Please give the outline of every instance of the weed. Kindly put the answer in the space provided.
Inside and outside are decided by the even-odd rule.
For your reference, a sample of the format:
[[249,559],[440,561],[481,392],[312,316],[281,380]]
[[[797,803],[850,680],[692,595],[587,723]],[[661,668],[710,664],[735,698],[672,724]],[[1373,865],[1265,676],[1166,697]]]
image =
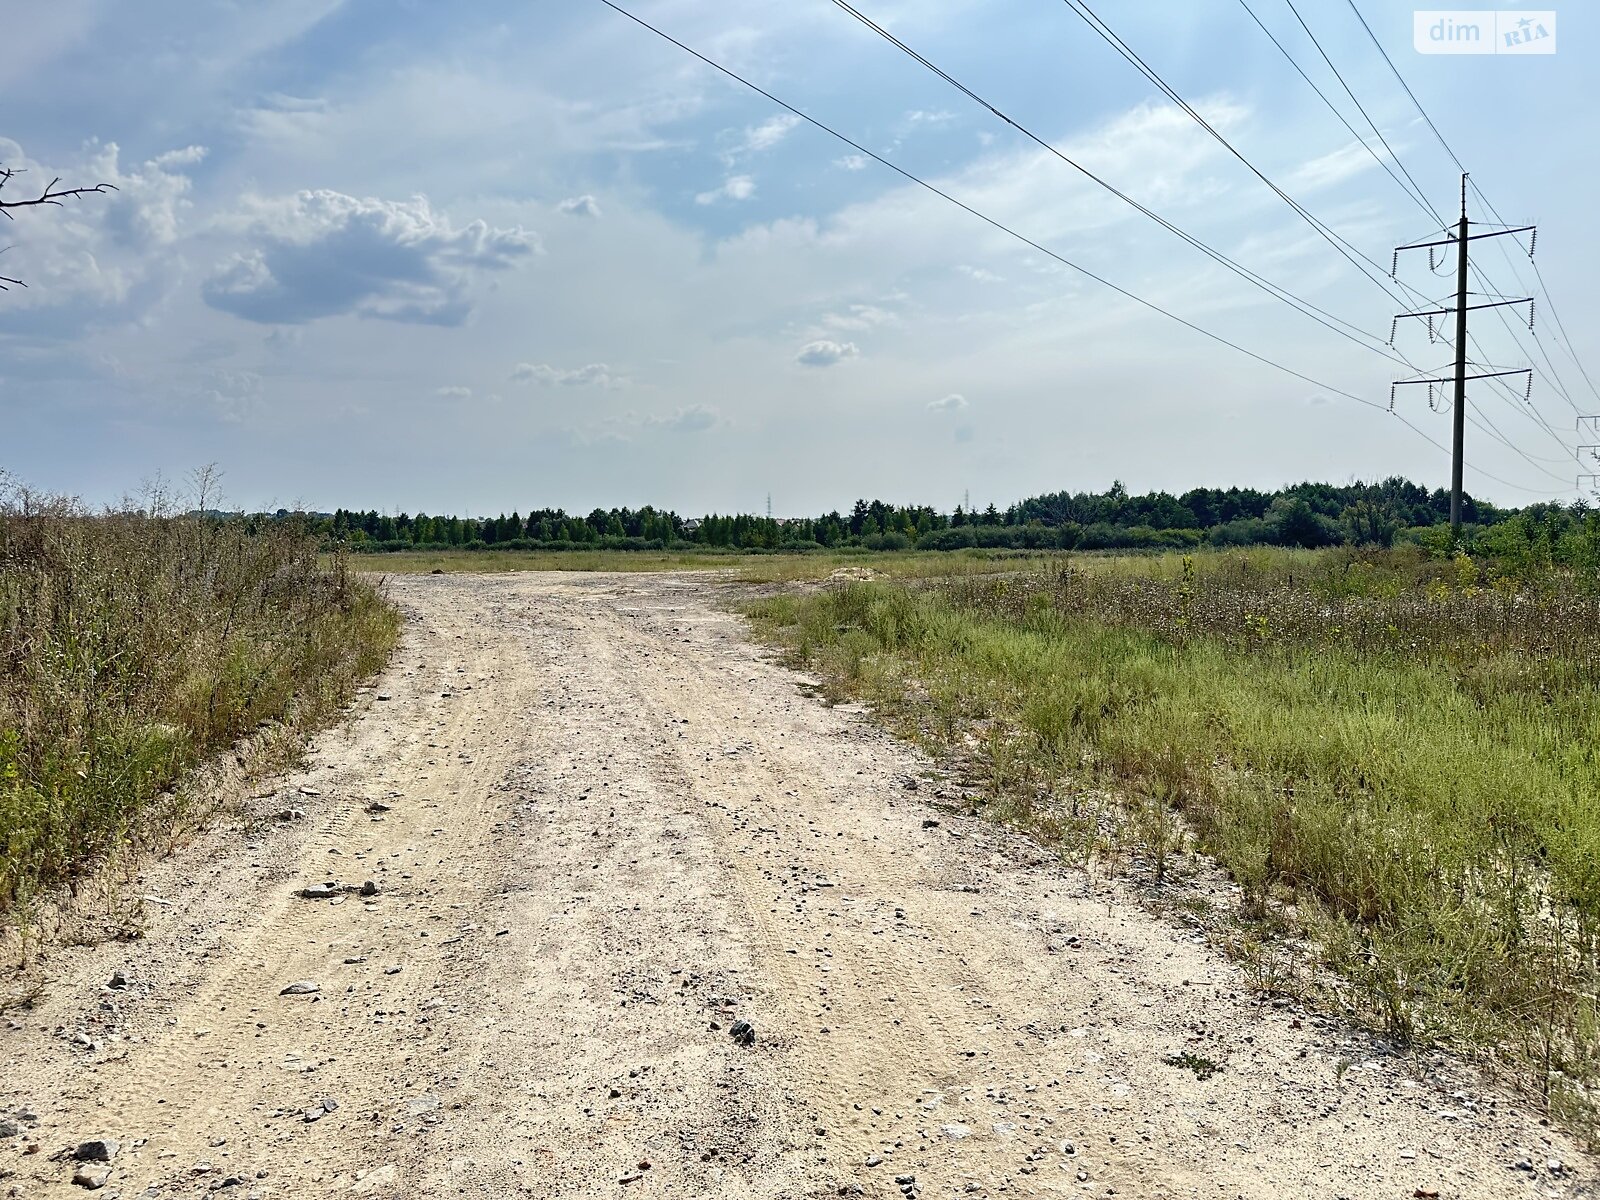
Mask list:
[[1213,1060],[1189,1051],[1165,1055],[1162,1061],[1167,1065],[1191,1071],[1198,1080],[1206,1081],[1222,1070],[1222,1066]]
[[0,911],[74,878],[81,868],[134,837],[144,814],[205,757],[276,724],[298,731],[333,718],[359,681],[385,663],[398,635],[399,615],[370,582],[347,571],[344,559],[320,556],[316,539],[291,523],[253,523],[123,510],[91,515],[70,502],[22,494],[0,498]]
[[[812,667],[852,696],[871,678],[873,704],[893,722],[935,732],[1000,803],[995,810],[1087,859],[1141,863],[1157,880],[1171,873],[1188,836],[1240,885],[1244,918],[1278,923],[1316,948],[1316,961],[1298,964],[1276,952],[1250,955],[1263,987],[1291,992],[1297,972],[1333,970],[1345,1010],[1403,1042],[1476,1046],[1512,1066],[1551,1109],[1575,1110],[1600,1082],[1600,764],[1592,734],[1600,725],[1600,611],[1595,594],[1549,568],[1544,575],[1500,576],[1494,563],[1394,553],[1248,551],[1170,560],[1074,559],[1055,570],[847,584],[751,606],[757,627],[790,646],[803,634]],[[1120,798],[1085,820],[1044,821],[1083,794]]]

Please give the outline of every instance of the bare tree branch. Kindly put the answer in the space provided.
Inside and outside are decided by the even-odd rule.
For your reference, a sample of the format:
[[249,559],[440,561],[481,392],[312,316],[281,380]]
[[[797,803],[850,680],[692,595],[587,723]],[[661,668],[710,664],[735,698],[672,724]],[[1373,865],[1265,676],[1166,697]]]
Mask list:
[[[0,197],[0,213],[10,220],[15,219],[9,209],[40,206],[62,207],[62,200],[119,190],[114,183],[103,182],[90,186],[67,188],[60,188],[61,178],[56,176],[36,197],[18,200],[7,200]],[[13,181],[17,175],[24,173],[24,168],[7,168],[0,165],[0,191]],[[14,286],[23,287],[27,286],[21,279],[0,275],[0,292],[7,291]],[[5,246],[0,252],[11,249]]]
[[[24,287],[28,286],[22,281],[11,277],[0,275],[0,291],[5,291],[9,290],[10,286],[18,286]],[[0,248],[0,255],[13,248],[10,246]]]
[[[60,207],[62,200],[92,194],[103,194],[107,191],[117,191],[116,185],[104,182],[91,186],[59,189],[60,177],[55,177],[37,197],[19,200],[0,199],[0,211],[9,219],[15,219],[8,210],[15,208],[47,205]],[[17,175],[22,173],[21,169],[0,168],[0,189],[4,188]]]

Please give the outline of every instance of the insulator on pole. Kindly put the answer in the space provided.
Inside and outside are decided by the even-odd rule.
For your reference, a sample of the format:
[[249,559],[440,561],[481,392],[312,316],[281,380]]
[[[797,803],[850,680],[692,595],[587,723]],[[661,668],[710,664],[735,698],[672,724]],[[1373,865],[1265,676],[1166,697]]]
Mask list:
[[1392,320],[1391,331],[1391,335],[1387,343],[1393,348],[1396,340],[1399,316],[1397,316]]
[[1389,407],[1390,413],[1394,412],[1397,387],[1396,384],[1391,384],[1391,393]]
[[1434,322],[1432,315],[1427,316],[1427,325],[1430,344],[1435,344],[1437,340]]
[[1529,300],[1529,319],[1528,326],[1531,333],[1534,329],[1535,311],[1535,300]]
[[1535,253],[1537,238],[1537,227],[1531,233],[1528,254],[1531,260]]
[[1396,249],[1393,254],[1391,269],[1391,279],[1396,278],[1398,269],[1398,258],[1399,250]]
[[1435,393],[1434,384],[1430,382],[1428,385],[1428,403],[1431,411],[1437,411],[1435,401]]
[[1531,370],[1527,373],[1527,381],[1525,391],[1525,402],[1531,403],[1531,393],[1533,381],[1533,374]]

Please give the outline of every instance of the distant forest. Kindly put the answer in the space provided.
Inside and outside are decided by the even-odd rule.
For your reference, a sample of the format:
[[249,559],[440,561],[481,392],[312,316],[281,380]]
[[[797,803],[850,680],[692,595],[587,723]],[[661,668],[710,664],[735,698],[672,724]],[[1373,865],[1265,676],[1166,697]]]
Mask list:
[[[1302,483],[1274,491],[1235,488],[1130,494],[1120,482],[1103,492],[1061,492],[1029,498],[1005,508],[941,513],[932,508],[859,500],[849,512],[787,519],[745,514],[687,518],[656,508],[595,510],[584,517],[551,508],[486,518],[340,511],[315,517],[325,537],[364,552],[416,550],[689,549],[792,552],[830,548],[955,550],[970,547],[1005,549],[1182,549],[1203,546],[1278,545],[1282,546],[1381,545],[1439,540],[1449,515],[1449,496],[1396,477],[1374,484]],[[1494,529],[1515,540],[1544,539],[1553,544],[1583,528],[1592,535],[1597,518],[1583,503],[1506,509],[1466,497],[1463,512],[1471,537],[1495,541]]]

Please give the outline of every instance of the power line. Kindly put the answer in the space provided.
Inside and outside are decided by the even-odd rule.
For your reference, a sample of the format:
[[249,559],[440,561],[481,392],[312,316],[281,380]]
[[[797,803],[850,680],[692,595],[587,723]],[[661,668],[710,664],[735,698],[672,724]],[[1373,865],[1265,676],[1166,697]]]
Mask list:
[[1067,7],[1198,124],[1307,223],[1344,258],[1390,298],[1400,303],[1405,303],[1384,281],[1385,277],[1380,266],[1305,208],[1257,167],[1151,67],[1082,0],[1062,0]]
[[1293,0],[1284,0],[1287,6],[1318,52],[1381,143],[1409,182],[1416,196],[1425,208],[1443,225],[1443,218],[1432,206],[1427,199],[1426,194],[1416,182],[1348,84],[1343,75],[1334,64],[1296,7]]
[[[1247,357],[1314,386],[1373,409],[1388,412],[1441,451],[1445,448],[1395,411],[1356,394],[1321,381],[1242,346],[1116,284],[1004,224],[877,153],[652,24],[612,0],[598,0],[602,4],[694,58],[895,173],[1052,260],[1142,306]],[[1507,487],[1533,494],[1553,494],[1519,485],[1480,470],[1479,474]]]
[[[1383,280],[1380,267],[1370,258],[1317,218],[1261,171],[1190,104],[1090,7],[1086,0],[1062,0],[1074,13],[1173,102],[1193,119],[1315,230],[1348,261],[1365,275],[1390,298],[1400,303],[1405,303]],[[1414,296],[1421,295],[1415,289],[1397,279],[1399,285]],[[1394,152],[1379,132],[1380,139],[1393,156]],[[1336,74],[1348,92],[1349,88],[1335,67]],[[1436,216],[1429,205],[1424,204],[1425,211]],[[1365,261],[1373,270],[1368,270],[1357,258]],[[1356,101],[1363,116],[1367,116],[1365,109]],[[1324,60],[1333,65],[1324,52]],[[1305,31],[1315,39],[1307,26]],[[1396,155],[1396,163],[1404,170]],[[1499,380],[1491,380],[1492,385],[1498,384]],[[1302,70],[1300,75],[1310,81]],[[1298,20],[1298,11],[1293,9],[1290,5]],[[1409,172],[1405,172],[1407,178],[1411,179]],[[1565,449],[1565,443],[1557,442]],[[1321,90],[1313,87],[1321,95]],[[1350,96],[1355,100],[1353,91]],[[1374,131],[1378,132],[1374,123]]]
[[[1485,478],[1516,490],[1539,495],[1564,495],[1572,489],[1549,490],[1529,488],[1525,486],[1512,483],[1475,465],[1472,470]],[[1397,411],[1394,415],[1408,428],[1444,454],[1450,455],[1449,449],[1432,437]]]
[[[1440,144],[1458,168],[1465,174],[1465,167],[1388,53],[1361,11],[1355,0],[1346,0],[1370,40]],[[1559,336],[1568,355],[1577,367],[1596,398],[1600,401],[1600,391],[1573,347],[1553,297],[1546,284],[1537,263],[1530,254],[1534,272],[1556,325]],[[1490,214],[1503,222],[1499,213],[1478,185],[1473,181],[1471,187]]]
[[845,0],[831,0],[837,7],[880,36],[1009,126],[1102,188],[1223,266],[1273,297],[1288,304],[1338,335],[1377,353],[1384,353],[1328,323],[1332,321],[1377,343],[1377,338],[1298,295],[1263,277],[1169,221],[1074,159],[1004,112]]
[[1248,349],[1116,284],[1011,228],[864,146],[656,27],[610,0],[598,1],[789,112],[905,178],[1036,251],[1115,292],[1216,342],[1305,382],[1381,411],[1387,411],[1384,406],[1309,376]]
[[[831,0],[836,6],[999,119],[1135,209],[1263,290],[1303,312],[1301,305],[1312,310],[1308,315],[1319,313],[1377,342],[1353,324],[1331,314],[1259,275],[1189,234],[1105,180],[1042,138],[858,9],[847,0]],[[1417,370],[1416,365],[1404,356],[1386,352],[1377,346],[1364,343],[1338,329],[1331,330],[1362,347],[1391,361]],[[1425,215],[1437,216],[1425,206]],[[1319,320],[1326,328],[1328,322]]]
[[[1241,6],[1300,76],[1307,83],[1345,128],[1402,190],[1406,196],[1420,207],[1426,216],[1443,223],[1426,199],[1415,194],[1395,172],[1391,164],[1374,150],[1363,135],[1359,134],[1351,123],[1308,74],[1275,34],[1265,24],[1246,0],[1239,0]],[[1390,149],[1391,157],[1395,153]]]
[[[1437,219],[1442,227],[1444,223],[1438,213],[1426,199],[1415,179],[1407,169],[1394,149],[1387,141],[1370,115],[1362,104],[1345,78],[1308,25],[1294,4],[1294,0],[1285,0],[1286,4],[1321,56],[1323,60],[1339,81],[1345,91],[1367,122],[1395,163],[1405,175],[1411,186],[1407,187],[1394,172],[1389,165],[1354,128],[1317,84],[1313,81],[1283,44],[1262,21],[1246,0],[1240,0],[1241,5],[1256,24],[1323,102],[1345,127],[1363,146],[1367,151],[1414,203],[1418,203],[1421,195],[1420,205],[1427,214]],[[1514,403],[1516,399],[1501,379],[1490,379],[1490,385],[1505,393],[1501,398],[1521,412],[1552,437],[1559,447],[1570,455],[1572,452],[1563,439],[1551,427],[1547,421],[1530,400],[1526,409],[1519,407]],[[1352,1],[1351,6],[1382,54],[1420,111],[1443,143],[1443,139],[1424,110],[1386,53],[1373,35],[1371,30]],[[1552,378],[1546,377],[1561,397],[1572,405],[1571,399],[1555,368],[1536,333],[1533,333],[1535,343],[1550,369]],[[1512,330],[1509,322],[1503,313],[1497,313],[1503,327],[1516,339],[1516,335]],[[1481,266],[1475,267],[1487,286],[1495,286]],[[1512,273],[1520,289],[1524,286],[1513,264]],[[1471,187],[1487,205],[1487,200],[1474,182]],[[1511,255],[1502,245],[1501,250],[1509,265]],[[1544,376],[1544,371],[1539,371],[1540,376]],[[1449,151],[1454,159],[1454,151]],[[1596,398],[1600,398],[1599,391]]]
[[[1084,0],[1062,0],[1066,5],[1095,32],[1204,129],[1325,239],[1346,259],[1392,299],[1400,303],[1405,303],[1384,281],[1378,264],[1314,215],[1263,173],[1132,49]],[[1401,281],[1399,285],[1415,297],[1421,294]],[[1365,261],[1366,267],[1357,258]]]

